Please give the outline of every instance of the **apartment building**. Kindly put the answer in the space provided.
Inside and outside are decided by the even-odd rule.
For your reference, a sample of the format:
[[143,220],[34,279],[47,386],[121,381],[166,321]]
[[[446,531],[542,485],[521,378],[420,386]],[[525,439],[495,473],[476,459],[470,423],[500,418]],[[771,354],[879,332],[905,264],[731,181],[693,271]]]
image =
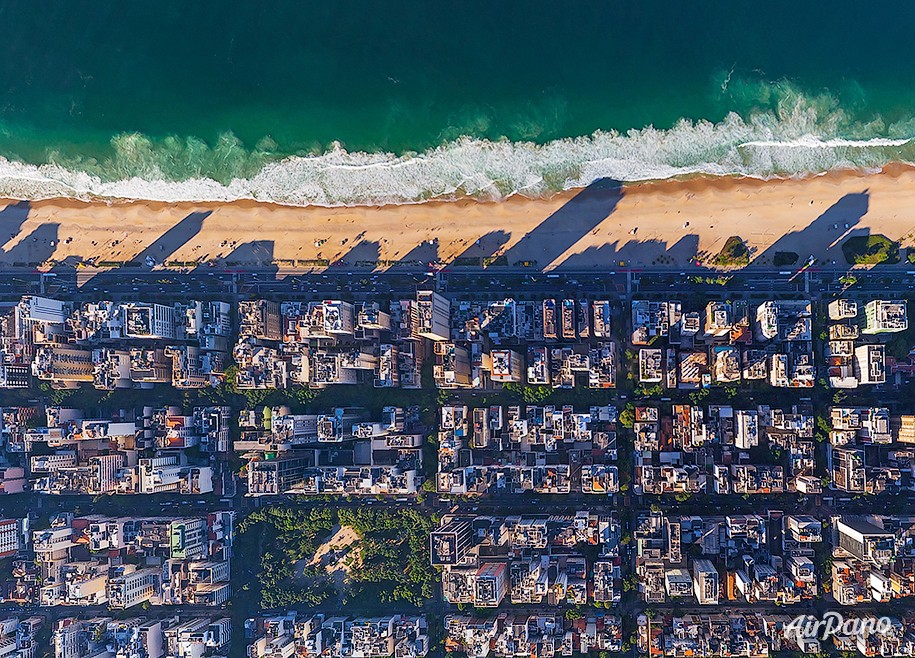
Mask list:
[[719,575],[717,570],[710,560],[703,559],[693,561],[692,575],[694,595],[700,605],[717,605],[719,602],[720,590]]
[[865,326],[862,330],[862,334],[874,334],[899,332],[907,329],[907,304],[903,301],[871,300],[865,304]]
[[4,558],[13,556],[29,547],[31,534],[29,517],[21,518],[9,518],[0,520],[0,558]]
[[96,515],[81,518],[66,514],[53,517],[49,528],[32,532],[36,572],[17,566],[12,573],[15,590],[21,592],[25,601],[47,606],[104,605],[119,609],[129,609],[147,602],[153,605],[188,605],[217,606],[223,604],[231,594],[229,565],[234,534],[234,511],[216,511],[205,515],[177,518],[161,517],[115,518]]
[[[516,605],[538,604],[555,606],[567,602],[582,606],[592,599],[610,603],[618,602],[621,589],[619,546],[620,526],[614,515],[580,511],[566,517],[539,515],[497,517],[444,516],[440,527],[430,534],[431,557],[433,565],[441,569],[443,594],[446,601],[484,607],[497,607],[507,600]],[[580,545],[598,546],[598,558],[589,558],[574,548]]]

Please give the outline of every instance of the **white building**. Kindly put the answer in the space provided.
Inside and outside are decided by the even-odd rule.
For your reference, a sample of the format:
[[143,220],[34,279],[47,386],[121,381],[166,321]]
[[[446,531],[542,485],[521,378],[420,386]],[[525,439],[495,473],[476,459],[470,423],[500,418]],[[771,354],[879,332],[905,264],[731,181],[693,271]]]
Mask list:
[[907,307],[905,301],[872,300],[866,304],[865,309],[866,324],[862,334],[873,334],[903,331],[907,329]]
[[698,559],[693,561],[693,583],[694,593],[700,605],[717,605],[719,601],[720,590],[719,575],[711,561],[707,559]]
[[29,519],[25,517],[17,519],[6,519],[0,520],[0,558],[11,556],[28,547],[29,531]]

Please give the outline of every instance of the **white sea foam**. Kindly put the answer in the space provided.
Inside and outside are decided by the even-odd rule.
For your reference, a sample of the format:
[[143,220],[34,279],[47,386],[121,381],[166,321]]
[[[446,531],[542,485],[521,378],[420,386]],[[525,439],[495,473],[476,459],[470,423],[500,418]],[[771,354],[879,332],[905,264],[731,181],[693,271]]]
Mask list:
[[[915,144],[899,127],[913,128],[913,124],[896,124],[888,136],[849,138],[867,132],[872,126],[850,126],[840,111],[823,115],[812,103],[797,102],[772,113],[756,113],[744,118],[734,113],[717,123],[681,121],[666,131],[651,127],[619,133],[608,131],[541,144],[461,138],[422,153],[397,156],[386,153],[349,152],[337,145],[321,155],[289,157],[274,161],[262,153],[246,153],[234,137],[224,136],[212,150],[197,140],[171,140],[157,147],[141,135],[121,135],[112,142],[116,153],[110,162],[83,164],[70,162],[37,166],[0,158],[0,196],[35,199],[58,197],[177,201],[226,201],[249,199],[292,205],[330,206],[420,202],[435,199],[500,199],[517,194],[532,197],[547,196],[560,190],[582,187],[603,176],[623,181],[662,179],[693,174],[734,175],[764,178],[814,174],[840,168],[874,169],[892,161],[915,161]],[[205,176],[212,162],[230,165],[224,183]]]
[[859,148],[903,146],[909,143],[910,139],[873,138],[864,140],[832,139],[823,140],[813,135],[808,135],[798,139],[783,142],[768,140],[752,141],[739,145],[743,147],[784,148],[817,149],[829,149],[841,147]]

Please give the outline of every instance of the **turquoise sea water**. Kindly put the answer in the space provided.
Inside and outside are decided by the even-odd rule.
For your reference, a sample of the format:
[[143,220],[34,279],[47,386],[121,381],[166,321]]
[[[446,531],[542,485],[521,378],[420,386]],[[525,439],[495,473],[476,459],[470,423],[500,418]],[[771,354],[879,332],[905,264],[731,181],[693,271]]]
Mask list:
[[256,198],[294,204],[344,204],[416,201],[466,196],[496,199],[516,192],[536,196],[588,183],[599,175],[634,181],[695,173],[781,176],[915,160],[915,4],[899,1],[875,5],[849,0],[828,3],[617,0],[581,2],[435,2],[428,0],[319,2],[314,0],[159,2],[101,0],[56,2],[6,0],[0,4],[0,193],[34,198],[59,195],[193,200]]

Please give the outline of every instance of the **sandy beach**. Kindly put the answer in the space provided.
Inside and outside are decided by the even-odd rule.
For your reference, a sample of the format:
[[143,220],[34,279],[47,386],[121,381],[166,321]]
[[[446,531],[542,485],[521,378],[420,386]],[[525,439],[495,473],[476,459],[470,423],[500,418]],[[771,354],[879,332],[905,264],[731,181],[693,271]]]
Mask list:
[[837,172],[808,179],[767,181],[726,178],[619,185],[603,180],[586,189],[564,193],[547,200],[511,199],[500,203],[465,201],[377,207],[333,208],[294,208],[247,201],[213,205],[139,202],[87,203],[63,199],[32,202],[4,201],[0,207],[0,263],[9,266],[48,266],[92,261],[100,265],[113,262],[200,263],[211,261],[221,266],[272,265],[287,269],[319,266],[325,262],[384,269],[395,262],[471,264],[477,262],[556,268],[661,267],[679,268],[714,257],[729,236],[740,235],[752,252],[751,267],[772,267],[775,252],[796,252],[802,261],[812,254],[824,265],[844,265],[840,244],[849,236],[881,233],[915,248],[915,169],[896,165],[879,173]]

